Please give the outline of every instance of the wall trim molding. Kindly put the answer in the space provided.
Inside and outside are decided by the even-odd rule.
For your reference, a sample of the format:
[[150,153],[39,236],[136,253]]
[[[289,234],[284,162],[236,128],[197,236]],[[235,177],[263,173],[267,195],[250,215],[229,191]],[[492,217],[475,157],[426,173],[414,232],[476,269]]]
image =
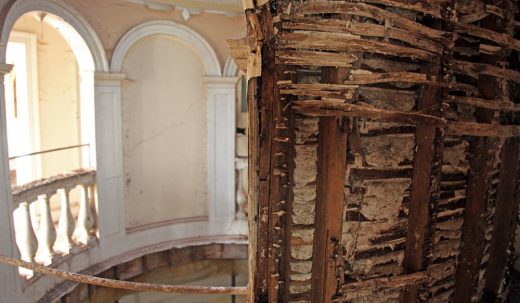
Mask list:
[[155,35],[167,35],[178,39],[190,45],[197,53],[203,61],[206,68],[206,75],[211,76],[222,76],[221,67],[217,55],[209,43],[199,34],[190,28],[172,21],[159,20],[142,23],[129,30],[120,40],[117,45],[113,54],[111,65],[111,71],[115,73],[121,72],[124,60],[128,52],[133,45],[140,40],[148,36]]
[[223,76],[226,77],[237,77],[238,73],[238,68],[235,62],[231,56],[228,56],[223,71]]
[[199,216],[183,218],[179,218],[160,221],[156,222],[148,223],[140,225],[128,227],[126,228],[126,232],[127,234],[131,234],[143,231],[160,227],[169,226],[174,224],[185,223],[190,223],[194,222],[207,221],[209,220],[209,216],[205,215],[206,216]]

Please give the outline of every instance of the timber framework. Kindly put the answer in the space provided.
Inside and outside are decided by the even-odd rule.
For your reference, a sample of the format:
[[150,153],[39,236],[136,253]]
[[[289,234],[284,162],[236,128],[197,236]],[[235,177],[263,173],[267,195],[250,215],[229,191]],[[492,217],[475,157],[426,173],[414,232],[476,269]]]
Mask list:
[[248,75],[250,123],[250,262],[251,270],[249,296],[250,302],[501,302],[505,299],[514,252],[514,232],[517,225],[520,137],[520,124],[518,6],[514,1],[468,0],[363,0],[354,1],[244,0],[249,37],[229,43],[237,63]]

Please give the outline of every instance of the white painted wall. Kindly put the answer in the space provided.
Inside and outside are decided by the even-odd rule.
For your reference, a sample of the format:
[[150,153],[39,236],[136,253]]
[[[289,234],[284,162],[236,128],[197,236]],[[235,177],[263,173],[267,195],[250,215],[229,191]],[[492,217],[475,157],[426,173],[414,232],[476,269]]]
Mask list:
[[207,122],[206,117],[207,103],[202,79],[205,73],[203,62],[190,47],[171,37],[163,35],[155,35],[141,39],[129,51],[125,59],[122,70],[127,76],[128,80],[123,82],[123,143],[125,182],[125,204],[127,211],[127,228],[134,228],[182,218],[206,217],[208,213],[207,208]]

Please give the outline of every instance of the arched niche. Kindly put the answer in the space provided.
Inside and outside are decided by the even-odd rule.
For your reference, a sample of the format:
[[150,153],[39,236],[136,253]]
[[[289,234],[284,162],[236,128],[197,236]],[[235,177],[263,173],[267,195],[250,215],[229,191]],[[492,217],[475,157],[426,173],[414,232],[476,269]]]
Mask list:
[[[125,59],[134,46],[147,37],[167,36],[177,41],[181,44],[191,49],[199,57],[205,68],[205,75],[199,80],[207,100],[207,147],[205,151],[207,159],[207,186],[208,208],[207,217],[197,216],[187,220],[208,220],[211,224],[215,222],[215,230],[221,230],[225,233],[235,232],[228,226],[233,222],[235,214],[234,195],[235,189],[234,150],[235,120],[234,116],[235,104],[235,85],[237,78],[222,76],[221,67],[215,52],[209,43],[200,35],[188,27],[171,21],[159,21],[146,22],[131,29],[121,38],[116,47],[111,62],[111,73],[125,74],[124,67]],[[146,224],[129,229],[132,232],[144,231],[149,228],[157,227],[157,224]],[[164,221],[160,226],[181,221],[176,220]]]
[[193,47],[198,54],[202,59],[206,67],[207,72],[207,76],[222,76],[221,67],[215,52],[208,42],[201,36],[193,30],[183,25],[170,21],[158,20],[160,21],[152,21],[141,24],[133,28],[124,35],[118,43],[114,52],[111,63],[111,71],[115,73],[121,72],[122,65],[127,53],[134,44],[145,37],[155,35],[165,35],[173,37],[182,41]]
[[129,80],[122,83],[123,155],[125,186],[126,231],[132,233],[160,226],[208,220],[208,197],[206,183],[208,174],[207,145],[207,97],[205,93],[206,86],[203,81],[206,71],[204,62],[193,48],[178,40],[163,34],[153,34],[139,39],[128,51],[121,68]]

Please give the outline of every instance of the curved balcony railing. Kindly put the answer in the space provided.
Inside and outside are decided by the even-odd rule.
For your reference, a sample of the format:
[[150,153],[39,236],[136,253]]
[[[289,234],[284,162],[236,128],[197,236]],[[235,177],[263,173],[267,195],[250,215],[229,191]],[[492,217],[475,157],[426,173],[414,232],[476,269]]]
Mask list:
[[[16,242],[19,249],[21,259],[28,262],[35,262],[47,265],[52,264],[55,257],[66,255],[81,247],[94,243],[97,236],[96,225],[97,212],[95,202],[96,171],[83,169],[49,178],[31,182],[22,186],[13,186],[12,191],[15,208],[14,215]],[[73,216],[73,209],[71,201],[71,191],[79,188],[79,196],[77,216]],[[28,278],[33,276],[32,271],[21,269],[19,273]],[[51,210],[51,199],[57,200],[59,207]],[[53,213],[56,214],[57,220],[53,220]]]

